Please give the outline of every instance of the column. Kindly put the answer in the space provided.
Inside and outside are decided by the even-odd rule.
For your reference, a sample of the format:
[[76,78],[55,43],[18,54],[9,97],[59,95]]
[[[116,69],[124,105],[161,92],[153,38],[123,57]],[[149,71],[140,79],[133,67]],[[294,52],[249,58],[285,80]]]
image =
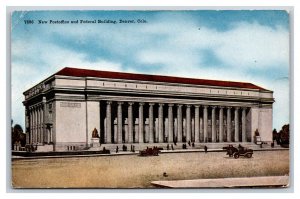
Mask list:
[[40,116],[39,107],[36,108],[36,114],[37,112],[36,117],[36,130],[37,136],[36,137],[37,141],[35,142],[39,143],[40,139],[39,141],[40,137],[39,136],[40,131],[39,126],[39,118]]
[[169,133],[168,138],[168,142],[171,143],[173,142],[173,132],[174,128],[173,123],[173,105],[175,104],[168,104],[168,131]]
[[239,107],[235,107],[235,112],[234,116],[235,120],[235,129],[234,134],[235,140],[233,141],[238,142],[239,140],[239,120],[238,116],[239,118],[238,113]]
[[198,143],[200,142],[200,125],[199,110],[199,105],[195,105],[195,142]]
[[112,126],[111,121],[112,123],[111,118],[111,103],[112,103],[111,101],[107,101],[106,112],[106,130],[105,139],[105,143],[111,143],[111,136],[112,130],[111,128]]
[[128,141],[129,143],[133,143],[133,112],[132,105],[135,103],[131,102],[128,102]]
[[35,108],[35,143],[39,142],[38,141],[38,110],[36,106]]
[[227,142],[231,142],[232,141],[231,138],[231,107],[227,107]]
[[164,142],[163,129],[163,105],[165,104],[160,103],[159,106],[159,117],[158,115],[159,119],[158,117],[159,121],[158,119],[159,131],[159,143],[163,143]]
[[118,131],[117,136],[118,136],[117,139],[117,143],[122,143],[122,106],[123,102],[118,102],[117,115],[117,133]]
[[177,106],[177,123],[178,121],[177,129],[178,127],[177,134],[177,142],[182,142],[182,135],[183,125],[182,121],[183,123],[182,116],[182,106],[183,105],[179,104]]
[[51,126],[50,129],[50,143],[54,144],[53,141],[53,126]]
[[33,143],[36,143],[36,114],[35,107],[33,107]]
[[39,142],[42,143],[42,108],[40,105],[39,112]]
[[242,110],[242,142],[246,142],[247,141],[246,134],[246,107],[243,107]]
[[143,111],[143,107],[144,103],[139,103],[139,143],[143,143],[144,141],[144,124]]
[[46,137],[47,135],[46,126],[46,109],[47,111],[46,107],[47,109],[46,102],[46,97],[44,96],[42,100],[43,104],[43,142],[47,142],[45,141],[49,142],[48,141]]
[[208,128],[208,116],[207,107],[208,106],[204,105],[203,114],[203,118],[204,122],[203,120],[204,125],[203,129],[204,135],[204,142],[207,142],[208,140],[208,130],[207,132]]
[[33,114],[31,106],[29,109],[30,110],[29,115],[30,113],[30,144],[34,143],[33,142],[33,127],[32,129],[33,125]]
[[187,132],[186,139],[187,143],[189,141],[191,141],[191,105],[186,105],[186,117],[187,123],[186,121],[187,126],[186,129],[187,127]]
[[42,106],[40,109],[40,142],[43,143],[44,143],[44,139],[43,124],[43,111],[44,113],[43,108]]
[[223,120],[224,120],[223,115],[223,107],[219,107],[219,142],[223,142],[224,141],[223,138],[224,131],[223,128],[224,127]]
[[149,143],[153,143],[154,141],[154,122],[153,109],[154,103],[149,103]]
[[215,143],[216,141],[216,117],[215,112],[216,106],[212,106],[212,143]]

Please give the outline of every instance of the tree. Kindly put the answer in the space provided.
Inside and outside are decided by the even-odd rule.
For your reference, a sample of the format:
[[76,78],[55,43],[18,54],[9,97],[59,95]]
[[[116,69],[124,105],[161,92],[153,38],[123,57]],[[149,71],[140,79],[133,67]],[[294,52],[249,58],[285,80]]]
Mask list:
[[289,144],[289,124],[287,124],[283,125],[283,126],[279,133],[279,138],[281,146],[288,146]]
[[[15,124],[12,128],[12,150],[14,145],[15,144],[19,143],[20,145],[24,147],[26,144],[26,134],[24,133],[22,128],[21,125],[17,124]],[[12,123],[13,125],[13,122]]]

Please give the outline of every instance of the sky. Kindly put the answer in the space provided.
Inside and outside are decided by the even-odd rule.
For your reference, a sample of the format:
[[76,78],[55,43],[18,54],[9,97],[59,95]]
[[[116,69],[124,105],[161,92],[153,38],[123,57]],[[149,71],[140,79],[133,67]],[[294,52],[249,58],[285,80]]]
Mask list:
[[[289,39],[290,35],[289,24],[289,14],[283,10],[218,10],[172,11],[151,11],[146,11],[23,11],[17,11],[12,14],[11,23],[11,60],[12,118],[14,122],[24,126],[25,109],[22,103],[24,99],[23,92],[64,67],[71,67],[101,70],[166,75],[207,79],[249,82],[273,91],[275,100],[273,107],[273,128],[280,129],[285,124],[289,123],[289,74],[290,64]],[[91,21],[105,20],[116,21],[116,23],[80,23],[80,20]],[[69,24],[57,23],[50,23],[50,21],[69,21]],[[135,23],[120,23],[120,20],[134,20]],[[33,23],[26,24],[25,20],[32,20]],[[40,25],[39,20],[48,22]],[[70,23],[77,20],[79,23]]]

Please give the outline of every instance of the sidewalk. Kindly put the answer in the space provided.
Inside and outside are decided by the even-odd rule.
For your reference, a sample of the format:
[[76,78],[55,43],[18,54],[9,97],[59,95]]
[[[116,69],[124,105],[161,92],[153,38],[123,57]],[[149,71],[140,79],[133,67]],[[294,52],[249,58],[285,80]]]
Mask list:
[[185,180],[163,181],[155,181],[151,182],[152,185],[163,188],[230,188],[245,187],[243,188],[250,187],[261,187],[266,186],[271,187],[269,186],[275,187],[273,186],[280,187],[287,187],[289,184],[289,176],[265,176],[261,177],[255,177],[233,178],[229,178],[209,179],[205,179]]
[[[67,155],[45,155],[28,157],[22,156],[13,155],[12,158],[13,160],[22,159],[31,159],[50,158],[63,158],[82,157],[88,157],[107,156],[111,156],[130,155],[138,155],[139,153],[139,151],[132,152],[128,151],[119,151],[117,154],[115,151],[111,151],[111,153],[109,154],[99,154],[93,153],[97,151],[95,150],[89,150],[89,151],[85,151],[85,154],[80,155],[78,154],[71,154],[71,153]],[[190,153],[192,152],[205,153],[204,149],[195,149],[191,148],[189,149],[163,150],[161,150],[161,153]],[[253,149],[253,151],[274,151],[285,150],[289,150],[289,148],[255,148],[257,149]],[[221,149],[208,149],[207,153],[214,152],[224,152],[225,154],[225,150]]]

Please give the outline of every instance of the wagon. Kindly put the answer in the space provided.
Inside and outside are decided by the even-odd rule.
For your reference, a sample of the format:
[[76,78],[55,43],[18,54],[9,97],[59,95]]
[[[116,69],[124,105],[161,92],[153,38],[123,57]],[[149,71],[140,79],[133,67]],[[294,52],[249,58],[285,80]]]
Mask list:
[[158,156],[158,154],[160,151],[159,149],[155,147],[156,148],[151,149],[153,148],[148,148],[144,150],[139,151],[139,156]]

